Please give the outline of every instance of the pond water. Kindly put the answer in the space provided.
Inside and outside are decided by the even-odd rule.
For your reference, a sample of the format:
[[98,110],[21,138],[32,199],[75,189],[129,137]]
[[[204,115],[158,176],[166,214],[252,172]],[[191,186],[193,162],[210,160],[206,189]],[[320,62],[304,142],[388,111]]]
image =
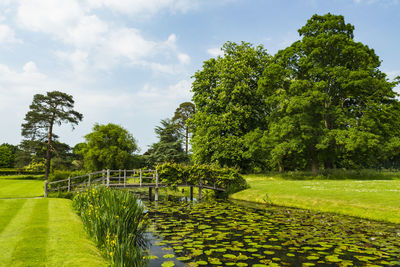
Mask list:
[[206,202],[200,203],[176,201],[161,201],[157,202],[145,202],[152,224],[149,236],[151,241],[149,266],[352,266],[369,265],[400,266],[400,225],[388,224],[351,217],[298,209],[287,208],[272,206],[264,206],[260,209],[230,202]]

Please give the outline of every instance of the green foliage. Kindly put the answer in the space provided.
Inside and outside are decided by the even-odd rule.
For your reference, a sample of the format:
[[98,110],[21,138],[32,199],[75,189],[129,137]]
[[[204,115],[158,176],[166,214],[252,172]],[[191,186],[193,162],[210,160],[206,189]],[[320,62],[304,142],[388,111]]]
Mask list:
[[26,169],[22,168],[1,168],[0,171],[0,175],[8,175],[6,176],[15,175],[36,175],[43,174],[43,172],[41,171],[30,171]]
[[6,143],[2,143],[4,144],[0,145],[0,168],[10,168],[14,167],[15,161],[16,153],[18,149],[17,147]]
[[39,173],[43,173],[45,170],[45,160],[38,161],[34,160],[31,163],[25,167],[25,170],[31,172]]
[[176,110],[172,119],[173,122],[178,126],[178,130],[181,136],[184,140],[185,146],[185,153],[188,154],[188,149],[189,141],[191,130],[188,123],[187,124],[188,119],[192,118],[195,112],[195,106],[193,103],[189,102],[185,102],[180,104],[178,108]]
[[180,137],[179,127],[176,123],[169,119],[165,119],[161,121],[161,126],[157,126],[154,131],[159,139],[157,143],[152,144],[148,151],[145,154],[147,158],[147,162],[149,166],[154,166],[154,165],[166,162],[187,162],[188,157],[182,147],[182,141]]
[[267,114],[268,129],[263,133],[266,148],[263,153],[268,156],[265,160],[273,167],[277,166],[282,170],[312,168],[314,175],[322,165],[325,169],[337,167],[353,168],[358,166],[371,167],[377,166],[399,152],[400,116],[400,106],[393,89],[396,83],[387,81],[385,74],[379,70],[380,61],[374,50],[359,42],[355,42],[353,34],[354,26],[345,23],[343,16],[327,14],[322,16],[315,15],[298,31],[302,39],[276,54],[271,64],[267,66],[259,83],[259,91],[264,97]]
[[222,194],[219,195],[226,197],[228,195],[247,188],[247,183],[239,173],[237,169],[231,168],[222,168],[212,165],[188,165],[190,166],[174,163],[164,163],[156,166],[161,182],[175,187],[180,184],[197,185],[202,185],[221,188],[227,190]]
[[202,69],[195,73],[192,88],[194,93],[193,100],[196,106],[196,112],[189,122],[193,129],[192,146],[195,163],[214,163],[224,166],[246,168],[249,163],[249,158],[244,158],[245,144],[244,136],[257,128],[265,129],[265,106],[261,96],[257,91],[257,83],[270,60],[270,56],[262,46],[255,47],[248,43],[243,42],[239,44],[228,42],[222,47],[225,56],[210,59],[204,62]]
[[53,139],[57,137],[57,136],[53,134],[53,129],[54,125],[60,125],[64,123],[69,123],[73,126],[78,124],[82,120],[83,115],[73,109],[74,105],[74,101],[72,96],[58,91],[53,91],[51,92],[47,92],[46,95],[38,94],[34,95],[32,103],[28,112],[25,116],[25,121],[22,125],[22,135],[25,139],[25,143],[46,142],[46,161],[45,176],[47,180],[50,170],[52,156],[50,152],[56,151],[53,145]]
[[145,235],[149,222],[143,208],[134,195],[127,191],[107,189],[103,187],[92,188],[82,193],[77,193],[73,200],[73,206],[81,218],[90,236],[94,239],[98,246],[106,252],[106,256],[111,260],[113,266],[145,266],[147,261],[143,260],[147,257],[145,251],[148,245]]
[[86,142],[75,146],[74,153],[80,154],[83,158],[85,167],[87,170],[94,171],[105,169],[126,169],[130,168],[131,162],[133,156],[132,154],[138,149],[137,146],[136,141],[132,135],[127,130],[120,126],[115,124],[110,123],[106,125],[95,124],[93,128],[93,132],[88,134],[85,136]]
[[60,170],[56,170],[51,173],[48,179],[49,182],[57,181],[66,179],[69,177],[75,177],[83,175],[87,174],[86,173],[86,171],[82,170],[76,171]]

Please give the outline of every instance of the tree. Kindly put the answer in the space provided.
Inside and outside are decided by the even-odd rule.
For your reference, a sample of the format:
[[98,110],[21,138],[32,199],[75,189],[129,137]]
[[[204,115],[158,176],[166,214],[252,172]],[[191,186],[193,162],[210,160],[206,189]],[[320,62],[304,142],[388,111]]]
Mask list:
[[185,142],[185,153],[188,154],[188,148],[189,140],[190,128],[188,122],[187,124],[188,119],[192,118],[195,112],[195,106],[193,103],[189,102],[185,102],[181,104],[180,104],[178,108],[176,110],[173,118],[172,119],[173,122],[178,126],[178,130],[181,135],[183,135]]
[[222,48],[224,55],[217,58],[212,58],[204,62],[203,68],[195,73],[192,88],[194,93],[193,100],[197,111],[189,122],[193,129],[192,146],[195,161],[199,163],[218,163],[223,166],[237,166],[245,169],[249,161],[243,156],[246,149],[244,136],[257,128],[265,129],[265,109],[263,100],[257,91],[257,83],[271,58],[262,46],[255,47],[248,43],[243,42],[239,44],[228,42]]
[[159,139],[157,143],[152,144],[146,153],[148,164],[151,166],[162,163],[169,162],[174,162],[179,163],[187,161],[187,156],[184,151],[182,147],[182,142],[180,138],[179,126],[169,119],[161,120],[161,126],[157,126],[154,131]]
[[25,117],[25,121],[22,125],[22,136],[28,141],[46,141],[46,156],[45,179],[47,179],[50,171],[51,159],[51,151],[55,151],[53,144],[53,128],[55,124],[60,125],[64,123],[70,123],[73,127],[79,123],[82,119],[83,115],[73,109],[74,105],[74,101],[72,96],[62,92],[56,91],[47,92],[46,95],[38,94],[34,95],[33,101],[28,112]]
[[[396,83],[387,81],[385,74],[379,70],[380,61],[374,50],[359,42],[354,41],[354,26],[345,22],[343,16],[328,14],[322,16],[315,15],[298,31],[302,39],[276,54],[271,64],[267,66],[259,83],[259,91],[263,96],[269,114],[267,118],[269,127],[264,134],[273,146],[270,155],[272,165],[283,166],[288,159],[299,158],[308,159],[307,164],[316,174],[321,164],[324,168],[341,167],[354,167],[361,164],[366,167],[376,165],[387,157],[389,150],[396,150],[392,147],[399,148],[400,120],[400,107],[393,89]],[[302,168],[307,166],[297,166]]]
[[13,165],[14,159],[13,154],[9,147],[5,146],[6,145],[1,145],[0,148],[0,167],[5,168],[9,168],[13,167]]
[[94,124],[93,131],[85,136],[86,143],[82,143],[74,147],[74,152],[83,155],[84,165],[87,170],[93,171],[105,169],[126,169],[130,167],[131,160],[134,152],[138,150],[136,142],[132,134],[122,127],[115,124],[110,123],[106,125]]

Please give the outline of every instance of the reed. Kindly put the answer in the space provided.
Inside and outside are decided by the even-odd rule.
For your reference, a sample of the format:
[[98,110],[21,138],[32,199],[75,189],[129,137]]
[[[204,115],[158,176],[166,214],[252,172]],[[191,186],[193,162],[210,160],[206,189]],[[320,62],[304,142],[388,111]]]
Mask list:
[[112,266],[147,266],[147,259],[146,249],[148,246],[148,241],[145,236],[147,230],[150,222],[145,213],[143,207],[135,196],[127,191],[109,189],[102,187],[93,187],[83,192],[77,193],[73,200],[73,207],[81,217],[84,224],[89,234],[100,248],[106,253],[106,257],[110,259]]

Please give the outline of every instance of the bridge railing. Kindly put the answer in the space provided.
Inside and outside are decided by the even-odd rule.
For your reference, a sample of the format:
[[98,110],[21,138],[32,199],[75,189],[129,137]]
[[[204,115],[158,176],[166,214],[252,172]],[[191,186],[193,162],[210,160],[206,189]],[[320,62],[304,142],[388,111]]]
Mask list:
[[45,181],[44,194],[46,198],[49,192],[60,191],[72,192],[84,190],[92,185],[96,184],[100,184],[109,187],[125,187],[134,185],[141,187],[141,186],[156,185],[158,186],[158,175],[157,170],[137,169],[131,170],[104,170],[86,174],[84,175],[73,177],[69,177],[66,179],[55,181],[49,182]]

